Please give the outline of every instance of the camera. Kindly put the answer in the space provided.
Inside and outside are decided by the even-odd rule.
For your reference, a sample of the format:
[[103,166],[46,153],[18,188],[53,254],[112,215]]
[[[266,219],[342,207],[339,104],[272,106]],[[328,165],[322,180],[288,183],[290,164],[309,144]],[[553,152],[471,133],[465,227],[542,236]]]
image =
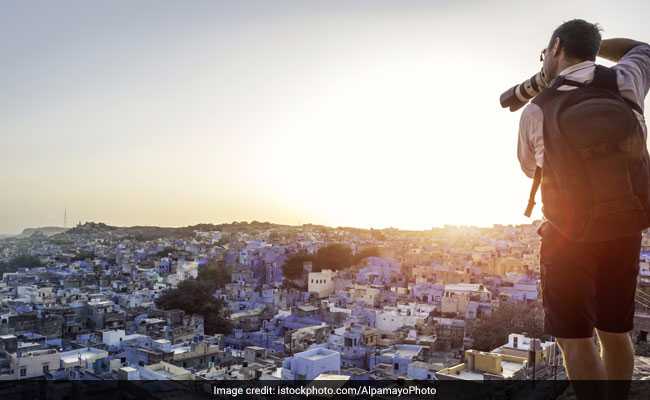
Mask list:
[[548,86],[546,75],[542,69],[540,72],[518,85],[512,87],[503,93],[500,97],[500,103],[503,108],[509,108],[511,112],[516,111],[526,104],[529,100],[537,95]]

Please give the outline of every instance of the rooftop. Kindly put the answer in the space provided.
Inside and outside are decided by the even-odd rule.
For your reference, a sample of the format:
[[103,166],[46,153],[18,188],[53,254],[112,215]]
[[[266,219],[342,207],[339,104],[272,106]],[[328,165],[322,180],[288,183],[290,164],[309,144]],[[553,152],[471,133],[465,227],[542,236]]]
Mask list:
[[422,347],[418,345],[399,345],[399,344],[387,349],[382,351],[381,354],[383,356],[393,357],[408,358],[412,358],[418,355],[421,351]]
[[295,354],[295,357],[306,359],[312,361],[320,360],[338,355],[339,353],[335,351],[323,348],[315,348],[317,349],[312,349],[299,353]]
[[483,285],[481,284],[461,283],[457,283],[455,284],[446,284],[445,286],[445,290],[448,291],[458,291],[456,292],[465,291],[480,291],[484,289]]
[[350,379],[350,376],[344,375],[335,374],[321,373],[321,374],[317,376],[314,380],[325,380],[330,381],[328,380],[342,381],[346,381]]

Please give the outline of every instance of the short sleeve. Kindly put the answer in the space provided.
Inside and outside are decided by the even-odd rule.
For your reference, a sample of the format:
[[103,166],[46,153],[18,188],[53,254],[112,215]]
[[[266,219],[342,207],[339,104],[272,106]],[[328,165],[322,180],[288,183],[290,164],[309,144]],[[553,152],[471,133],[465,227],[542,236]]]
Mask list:
[[529,103],[524,109],[520,117],[518,141],[517,151],[520,164],[523,171],[528,177],[533,178],[536,167],[542,167],[543,163],[543,116],[541,108],[537,104]]
[[643,110],[645,98],[650,88],[650,45],[646,44],[640,44],[628,51],[613,68],[617,71],[617,83],[622,96],[637,103]]

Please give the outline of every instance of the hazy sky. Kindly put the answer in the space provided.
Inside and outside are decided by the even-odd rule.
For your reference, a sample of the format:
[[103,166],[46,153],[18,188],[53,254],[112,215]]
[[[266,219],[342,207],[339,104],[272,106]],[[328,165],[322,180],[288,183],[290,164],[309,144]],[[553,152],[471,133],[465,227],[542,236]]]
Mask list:
[[650,1],[381,1],[244,1],[3,1],[0,15],[0,232],[13,233],[29,226],[62,225],[66,206],[70,222],[95,220],[117,225],[149,224],[171,226],[239,220],[259,220],[295,224],[312,222],[338,226],[425,228],[446,223],[483,225],[527,222],[523,214],[530,182],[522,173],[516,158],[518,114],[499,109],[498,96],[503,90],[541,68],[538,57],[555,26],[576,16],[602,24],[605,37],[625,36],[650,41]]

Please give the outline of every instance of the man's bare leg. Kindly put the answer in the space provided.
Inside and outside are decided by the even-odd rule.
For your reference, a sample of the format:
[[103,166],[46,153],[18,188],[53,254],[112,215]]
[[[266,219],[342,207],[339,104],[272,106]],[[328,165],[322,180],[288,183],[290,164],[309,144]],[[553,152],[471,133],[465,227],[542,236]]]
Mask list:
[[603,361],[608,380],[631,380],[633,372],[634,358],[634,347],[631,339],[629,333],[612,333],[596,329],[600,344],[601,350],[600,354]]
[[557,338],[558,344],[562,352],[567,375],[570,380],[603,380],[607,379],[607,373],[603,361],[599,355],[595,344],[593,338],[570,338],[572,339]]
[[[603,361],[598,353],[593,337],[587,338],[577,338],[567,339],[557,338],[557,342],[563,354],[565,368],[568,378],[572,381],[572,385],[576,395],[579,400],[607,400],[609,391],[606,385],[607,374],[604,365]],[[581,382],[586,380],[590,382]]]

